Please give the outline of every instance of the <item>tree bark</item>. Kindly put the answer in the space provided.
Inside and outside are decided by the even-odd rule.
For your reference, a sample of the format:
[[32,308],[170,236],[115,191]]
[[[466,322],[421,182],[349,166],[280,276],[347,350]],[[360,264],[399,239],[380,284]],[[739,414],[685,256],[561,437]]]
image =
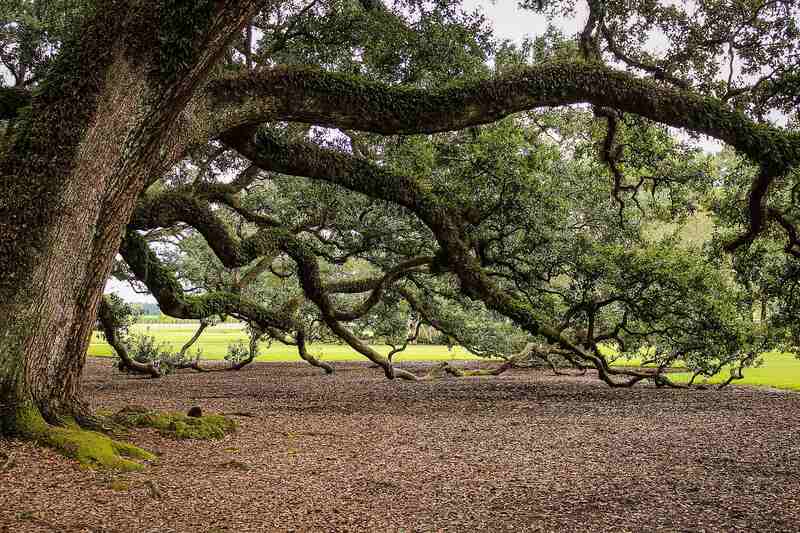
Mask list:
[[[122,234],[120,230],[136,196],[141,178],[122,148],[133,140],[131,134],[140,125],[135,112],[140,106],[147,86],[143,75],[123,58],[115,41],[96,30],[91,40],[116,51],[85,65],[96,72],[92,81],[85,82],[89,73],[81,68],[65,72],[61,87],[49,86],[33,99],[31,118],[16,131],[10,153],[0,164],[3,227],[0,236],[3,270],[9,274],[0,284],[0,402],[3,406],[3,431],[23,432],[33,412],[54,423],[81,414],[78,386],[97,304]],[[87,44],[66,50],[54,68],[54,74],[68,69],[60,64],[96,53]],[[84,90],[78,98],[69,89]]]
[[[178,3],[147,0],[103,0],[88,17],[74,40],[65,43],[44,83],[32,98],[30,113],[11,128],[8,149],[0,155],[0,327],[0,433],[39,437],[48,424],[80,423],[86,413],[79,394],[80,378],[99,300],[137,198],[150,176],[162,174],[180,158],[200,127],[193,127],[185,109],[198,85],[204,82],[229,40],[251,16],[253,2],[238,0],[197,2],[206,5],[206,11],[184,27],[176,27],[168,9],[185,9]],[[154,29],[142,28],[141,13],[153,13]],[[180,53],[183,61],[175,66],[165,65],[169,52]],[[189,32],[194,48],[186,52],[186,39],[179,39],[181,31]]]

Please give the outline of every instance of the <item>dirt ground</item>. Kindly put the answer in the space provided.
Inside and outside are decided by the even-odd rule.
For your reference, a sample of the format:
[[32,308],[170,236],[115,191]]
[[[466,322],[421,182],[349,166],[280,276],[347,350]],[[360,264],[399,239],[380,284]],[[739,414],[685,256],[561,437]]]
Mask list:
[[[115,409],[130,404],[170,410],[201,406],[205,412],[249,412],[256,417],[236,417],[242,428],[222,441],[173,441],[151,430],[137,431],[130,440],[161,455],[160,460],[140,473],[122,474],[84,469],[51,451],[17,441],[0,440],[0,449],[14,454],[16,466],[0,474],[0,532],[56,531],[127,532],[371,531],[800,531],[800,394],[747,388],[693,392],[651,389],[611,390],[593,378],[558,378],[541,371],[513,371],[494,378],[449,379],[423,383],[390,382],[364,364],[339,363],[335,377],[324,376],[307,365],[260,363],[236,373],[184,373],[155,381],[113,373],[108,360],[90,360],[84,387],[94,408]],[[157,485],[162,497],[153,499],[149,481]]]

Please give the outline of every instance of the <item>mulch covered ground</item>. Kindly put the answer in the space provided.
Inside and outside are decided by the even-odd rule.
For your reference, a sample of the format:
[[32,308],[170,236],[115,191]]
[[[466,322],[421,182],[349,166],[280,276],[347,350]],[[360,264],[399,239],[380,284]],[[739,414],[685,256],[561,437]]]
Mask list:
[[[495,378],[448,379],[423,383],[390,382],[364,364],[338,364],[335,377],[325,377],[309,366],[298,364],[256,364],[238,373],[184,373],[155,381],[113,373],[107,360],[89,361],[85,389],[95,408],[120,408],[130,403],[169,411],[199,405],[206,412],[249,412],[256,417],[237,417],[241,430],[219,442],[172,441],[151,430],[136,431],[131,441],[163,455],[142,473],[125,474],[81,469],[70,460],[27,443],[0,440],[0,449],[15,454],[15,467],[0,474],[0,532],[55,531],[195,532],[296,531],[796,531],[800,530],[800,394],[748,388],[693,392],[651,389],[611,390],[592,378],[559,378],[540,371],[514,371]],[[153,498],[153,482],[162,496]]]

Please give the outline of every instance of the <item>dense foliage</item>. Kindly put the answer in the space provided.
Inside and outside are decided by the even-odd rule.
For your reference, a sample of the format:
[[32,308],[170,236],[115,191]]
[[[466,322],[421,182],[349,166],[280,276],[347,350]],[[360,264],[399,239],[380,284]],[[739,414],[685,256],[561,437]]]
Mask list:
[[[379,2],[315,1],[277,3],[259,13],[229,47],[210,93],[243,99],[266,87],[262,74],[288,91],[351,91],[367,126],[339,115],[329,120],[251,120],[248,108],[238,123],[206,143],[192,145],[179,165],[148,180],[130,222],[114,275],[154,294],[165,314],[185,318],[240,318],[261,335],[296,346],[301,357],[318,365],[305,343],[319,339],[344,341],[383,367],[389,377],[420,378],[392,367],[391,357],[430,330],[478,355],[504,358],[515,366],[538,361],[595,369],[609,385],[630,385],[643,380],[673,386],[665,371],[682,364],[698,378],[729,369],[733,380],[766,349],[794,350],[799,341],[800,273],[797,230],[799,177],[794,150],[798,85],[798,11],[793,2],[701,1],[688,6],[634,1],[522,2],[526,9],[543,9],[552,18],[588,14],[584,30],[567,36],[554,28],[519,45],[496,39],[481,14],[467,12],[456,0]],[[0,56],[17,87],[33,86],[60,44],[71,10],[56,18],[53,3],[19,2],[6,9]],[[490,118],[456,131],[430,123],[460,105],[456,92],[469,83],[505,76],[511,85],[529,81],[530,72],[541,72],[545,88],[564,82],[563,101],[543,99],[545,104],[575,104],[572,92],[594,91],[593,104],[527,110],[497,121],[516,106],[513,93],[500,101]],[[380,135],[357,130],[383,131],[369,116],[374,105],[420,117],[418,131],[440,132],[427,135]],[[697,148],[696,133],[679,136],[669,125],[682,125],[729,142],[736,147],[712,156]],[[611,67],[639,77],[568,81],[571,63],[606,75]],[[691,240],[682,228],[701,217],[714,233]],[[139,363],[170,359],[140,338]],[[416,90],[435,91],[437,105],[401,100]],[[622,94],[626,88],[664,98],[660,105]],[[230,359],[238,364],[254,350],[231,347]],[[639,360],[641,369],[609,366],[614,359]],[[392,345],[388,363],[368,343]],[[301,92],[298,101],[329,102]],[[768,123],[783,121],[787,127],[770,129]]]

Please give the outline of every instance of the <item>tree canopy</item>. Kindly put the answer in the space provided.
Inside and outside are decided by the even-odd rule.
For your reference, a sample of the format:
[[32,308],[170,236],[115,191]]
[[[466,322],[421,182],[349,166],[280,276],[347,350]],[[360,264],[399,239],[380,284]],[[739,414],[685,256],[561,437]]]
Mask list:
[[[745,85],[757,70],[754,43],[773,47],[775,24],[791,39],[793,23],[764,5],[718,33],[730,38],[703,39],[702,11],[720,9],[709,4],[690,14],[640,7],[639,20],[608,5],[592,4],[586,29],[574,39],[553,29],[522,46],[493,41],[482,20],[451,5],[430,11],[403,6],[377,14],[355,7],[346,22],[365,32],[319,51],[323,34],[340,32],[337,8],[314,5],[287,23],[298,34],[292,46],[265,36],[253,43],[254,53],[228,65],[237,72],[209,85],[214,115],[224,117],[228,131],[141,197],[126,241],[150,240],[177,277],[171,291],[146,278],[159,253],[138,260],[123,249],[128,278],[137,279],[178,316],[202,318],[213,312],[167,302],[185,287],[200,289],[202,306],[213,292],[219,299],[214,309],[272,329],[273,336],[285,342],[319,323],[375,362],[386,363],[361,340],[365,331],[401,345],[419,322],[434,328],[478,354],[511,358],[518,354],[597,368],[609,384],[629,384],[644,379],[669,383],[659,370],[683,363],[700,376],[753,364],[761,350],[790,346],[791,321],[766,320],[752,309],[764,292],[728,275],[723,247],[740,249],[759,228],[739,207],[735,221],[720,214],[720,197],[732,195],[719,161],[676,139],[668,124],[719,137],[761,167],[747,178],[754,187],[793,166],[775,143],[795,144],[792,132],[773,130],[763,118],[768,108],[792,112],[781,97],[756,94],[763,81]],[[718,231],[751,225],[724,240],[685,246],[676,235],[653,236],[653,227],[683,221],[697,213],[713,217]],[[696,34],[659,59],[650,56],[646,39],[670,28]],[[643,358],[657,371],[621,371],[608,365],[608,357]],[[262,122],[263,106],[276,108],[281,119],[303,120],[293,113],[315,113],[304,126]],[[433,132],[466,126],[467,131],[426,136],[376,136],[350,130],[356,127],[383,134]],[[425,55],[430,33],[441,40],[446,54]],[[535,110],[551,103],[590,101],[594,106]],[[337,14],[330,20],[302,18],[312,12]],[[521,110],[522,114],[488,125],[479,125]],[[749,31],[749,46],[734,41]],[[771,28],[757,36],[756,21]],[[719,81],[728,59],[727,82]],[[629,374],[627,380],[614,380],[614,373]],[[770,305],[783,306],[779,293]]]

